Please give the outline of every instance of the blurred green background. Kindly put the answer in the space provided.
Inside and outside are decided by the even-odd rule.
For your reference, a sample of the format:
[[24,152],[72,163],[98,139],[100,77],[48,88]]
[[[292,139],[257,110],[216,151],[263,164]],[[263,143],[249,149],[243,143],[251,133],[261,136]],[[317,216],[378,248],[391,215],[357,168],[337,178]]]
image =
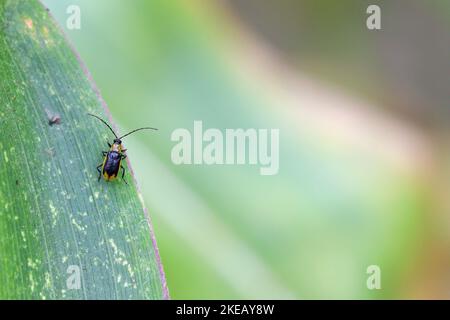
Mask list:
[[[172,299],[309,298],[449,298],[449,217],[445,192],[448,187],[448,136],[447,129],[450,74],[449,47],[450,1],[337,1],[289,0],[264,2],[255,0],[175,1],[151,0],[44,0],[91,72],[122,132],[144,125],[159,127],[158,134],[137,134],[125,142],[132,165],[150,211]],[[280,170],[276,176],[260,176],[258,166],[244,165],[173,165],[170,156],[173,145],[169,135],[177,128],[193,129],[193,120],[202,120],[204,128],[280,128]],[[380,5],[382,30],[371,31],[366,28],[366,8],[373,3]],[[81,8],[81,30],[67,30],[67,7],[74,4]],[[381,290],[369,290],[366,284],[370,264],[381,267]]]

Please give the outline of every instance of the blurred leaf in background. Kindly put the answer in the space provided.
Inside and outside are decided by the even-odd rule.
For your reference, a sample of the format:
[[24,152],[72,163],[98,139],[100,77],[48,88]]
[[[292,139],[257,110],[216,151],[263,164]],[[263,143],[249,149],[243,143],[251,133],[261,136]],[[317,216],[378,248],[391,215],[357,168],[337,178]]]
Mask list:
[[[374,56],[366,38],[365,7],[353,1],[339,2],[283,1],[290,10],[288,16],[281,12],[274,20],[257,20],[266,30],[293,29],[282,42],[300,48],[297,61],[287,58],[282,44],[268,40],[246,15],[243,2],[135,0],[132,5],[123,1],[44,0],[62,26],[66,24],[68,4],[79,5],[82,17],[81,30],[65,30],[79,50],[97,82],[116,119],[127,128],[149,125],[160,128],[157,138],[137,134],[125,143],[140,180],[145,200],[154,218],[155,229],[172,298],[388,298],[414,296],[418,287],[409,285],[421,268],[420,259],[425,249],[428,230],[424,222],[430,199],[426,187],[427,168],[431,160],[429,137],[406,119],[387,112],[382,100],[365,101],[365,95],[373,98],[372,92],[382,95],[375,83],[381,76],[364,78],[364,65],[370,64]],[[172,131],[178,128],[193,130],[194,120],[202,120],[205,128],[280,128],[280,172],[273,176],[261,176],[256,166],[247,165],[231,166],[175,166],[169,157],[174,144],[170,139]],[[366,269],[371,265],[379,265],[382,271],[382,290],[368,290]],[[348,19],[345,30],[353,30],[344,43],[332,34],[335,18]],[[277,14],[278,7],[264,6],[254,19]],[[332,84],[338,77],[347,79],[339,87]],[[340,67],[340,62],[346,60],[346,68]],[[354,70],[360,76],[351,78]],[[352,70],[352,61],[359,66]],[[352,88],[343,93],[345,86]]]

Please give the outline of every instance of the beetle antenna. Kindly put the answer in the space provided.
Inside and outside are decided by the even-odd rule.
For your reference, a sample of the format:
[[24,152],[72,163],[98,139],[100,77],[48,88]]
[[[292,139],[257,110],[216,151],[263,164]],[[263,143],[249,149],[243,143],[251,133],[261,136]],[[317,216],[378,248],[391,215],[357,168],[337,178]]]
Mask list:
[[139,128],[127,133],[128,134],[126,134],[122,136],[118,138],[121,139],[137,131],[146,129],[157,130],[158,130],[157,128],[149,127],[141,127],[143,128]]
[[116,138],[118,138],[116,134],[109,124],[106,121],[95,115],[89,113],[87,114],[96,118],[102,122],[109,128]]

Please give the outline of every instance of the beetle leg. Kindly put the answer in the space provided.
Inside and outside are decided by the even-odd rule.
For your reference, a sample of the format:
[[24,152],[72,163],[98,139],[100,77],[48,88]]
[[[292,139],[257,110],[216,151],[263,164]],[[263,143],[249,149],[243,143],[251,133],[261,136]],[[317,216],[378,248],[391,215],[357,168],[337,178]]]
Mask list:
[[111,148],[111,144],[107,141],[106,141],[109,147],[110,148]]
[[122,160],[128,157],[127,156],[127,155],[122,153],[121,155],[122,159]]
[[97,166],[97,170],[99,174],[98,179],[99,182],[101,178],[101,173],[100,166],[101,168],[103,164],[99,164],[101,165]]
[[122,179],[128,186],[128,184],[124,178],[125,173],[125,169],[121,164],[122,174]]
[[105,156],[107,155],[108,151],[102,151],[102,155]]

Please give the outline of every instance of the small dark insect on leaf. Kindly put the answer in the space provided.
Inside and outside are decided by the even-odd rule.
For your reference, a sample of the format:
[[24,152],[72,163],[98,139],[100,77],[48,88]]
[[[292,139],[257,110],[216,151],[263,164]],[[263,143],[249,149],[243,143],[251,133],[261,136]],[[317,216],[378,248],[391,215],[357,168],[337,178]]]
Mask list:
[[112,144],[107,142],[110,149],[109,151],[103,151],[102,154],[104,158],[103,162],[97,166],[97,170],[99,174],[98,181],[103,177],[106,181],[110,181],[116,179],[120,169],[122,169],[122,180],[127,184],[124,178],[125,172],[125,168],[121,164],[122,160],[123,160],[127,157],[125,153],[126,149],[123,148],[122,143],[122,139],[138,131],[151,129],[152,130],[159,130],[152,127],[146,127],[138,128],[129,132],[126,134],[119,137],[112,128],[106,121],[99,117],[93,114],[88,113],[88,115],[93,117],[101,121],[104,125],[108,127],[115,137]]
[[17,179],[15,182],[16,186],[20,185],[19,184],[19,181]]
[[48,124],[51,126],[55,124],[59,124],[58,125],[61,123],[61,119],[60,115],[52,112],[48,109],[46,107],[45,111],[47,115],[48,120]]
[[61,118],[59,116],[55,116],[50,119],[49,120],[49,125],[52,126],[54,124],[60,124],[61,122]]

